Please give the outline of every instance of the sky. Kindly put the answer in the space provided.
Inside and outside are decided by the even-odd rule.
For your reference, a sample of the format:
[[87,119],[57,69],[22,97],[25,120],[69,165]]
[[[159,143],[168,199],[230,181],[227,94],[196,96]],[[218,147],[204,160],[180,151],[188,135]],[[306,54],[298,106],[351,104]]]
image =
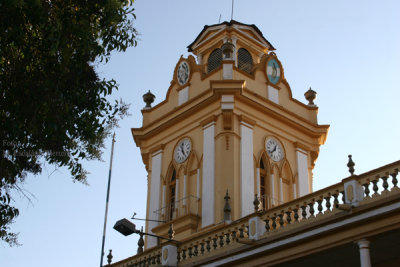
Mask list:
[[[233,19],[248,24],[255,24],[276,49],[276,53],[283,65],[285,76],[292,89],[293,97],[306,104],[303,93],[310,87],[318,93],[315,103],[319,106],[318,123],[331,125],[326,143],[321,147],[314,171],[313,189],[317,190],[338,182],[348,176],[347,155],[352,153],[355,164],[356,175],[400,159],[400,130],[400,82],[400,1],[340,0],[331,1],[309,0],[298,1],[290,0],[271,1],[267,0],[235,0],[234,4]],[[125,237],[111,228],[117,220],[131,217],[135,211],[137,218],[145,218],[147,183],[147,176],[140,153],[133,140],[130,128],[142,126],[142,116],[140,110],[145,106],[141,96],[149,90],[156,96],[155,104],[164,100],[176,65],[181,55],[188,56],[187,47],[206,25],[217,24],[221,15],[221,21],[229,21],[231,17],[231,0],[177,1],[136,0],[134,4],[136,17],[135,26],[140,33],[137,47],[131,48],[126,52],[113,54],[110,63],[98,65],[100,77],[114,78],[121,87],[110,99],[122,99],[131,105],[130,110],[131,116],[124,119],[116,131],[116,135],[105,248],[107,254],[109,249],[113,250],[113,262],[134,255],[137,249],[137,236]],[[99,266],[100,260],[111,143],[110,138],[106,143],[102,161],[85,162],[85,168],[90,172],[87,185],[73,182],[67,169],[45,165],[43,173],[37,176],[29,175],[23,187],[24,195],[14,192],[14,205],[20,209],[20,215],[10,229],[19,233],[20,246],[11,248],[0,242],[0,266],[9,267],[42,266],[74,267],[87,266]],[[139,227],[145,224],[141,221],[133,221]]]

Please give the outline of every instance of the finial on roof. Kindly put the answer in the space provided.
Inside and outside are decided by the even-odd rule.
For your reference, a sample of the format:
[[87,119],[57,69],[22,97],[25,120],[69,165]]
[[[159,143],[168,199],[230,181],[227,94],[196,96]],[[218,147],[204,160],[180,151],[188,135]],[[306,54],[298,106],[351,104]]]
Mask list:
[[112,255],[112,251],[110,248],[109,253],[107,256],[107,260],[109,266],[110,265],[112,261],[113,256]]
[[255,195],[255,200],[253,201],[254,207],[255,212],[258,212],[260,207],[260,202],[258,197],[256,193]]
[[145,109],[149,109],[151,108],[151,104],[154,102],[155,96],[156,95],[153,95],[150,91],[150,90],[145,94],[143,96],[143,100],[146,104],[147,105],[143,108]]
[[229,203],[230,197],[228,193],[228,189],[226,192],[225,198],[224,196],[225,201],[224,212],[224,221],[228,223],[232,222],[231,221],[231,208]]
[[351,175],[353,175],[355,170],[354,168],[355,164],[352,160],[352,155],[348,155],[349,160],[348,161],[347,167],[349,168],[349,173],[350,171]]
[[306,91],[304,95],[306,99],[307,100],[309,101],[308,106],[316,106],[313,101],[315,100],[317,94],[313,89],[312,91],[311,86],[307,92]]

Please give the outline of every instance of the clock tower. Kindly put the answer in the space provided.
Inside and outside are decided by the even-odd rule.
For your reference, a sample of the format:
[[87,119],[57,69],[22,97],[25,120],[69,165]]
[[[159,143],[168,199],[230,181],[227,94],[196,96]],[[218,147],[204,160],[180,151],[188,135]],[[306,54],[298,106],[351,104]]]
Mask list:
[[[305,93],[307,104],[294,99],[289,85],[285,78],[282,65],[271,44],[256,26],[231,21],[205,27],[187,49],[192,55],[178,59],[165,99],[154,107],[150,105],[153,97],[150,92],[143,97],[148,104],[142,111],[143,127],[131,129],[136,145],[141,148],[142,158],[148,172],[147,215],[146,232],[167,237],[169,224],[174,223],[175,239],[182,240],[198,232],[208,231],[253,213],[255,194],[259,198],[261,209],[268,209],[312,192],[313,167],[319,152],[319,146],[325,142],[329,125],[319,125],[317,121],[318,108],[313,102],[316,93],[310,89]],[[147,237],[146,249],[158,245],[155,237]]]

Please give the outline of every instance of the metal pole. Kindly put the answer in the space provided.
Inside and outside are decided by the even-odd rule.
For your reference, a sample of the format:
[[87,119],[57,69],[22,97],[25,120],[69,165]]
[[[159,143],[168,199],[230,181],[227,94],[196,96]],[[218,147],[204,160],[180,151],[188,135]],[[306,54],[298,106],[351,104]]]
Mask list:
[[108,211],[109,195],[110,191],[110,187],[112,168],[113,157],[115,138],[115,132],[114,132],[112,140],[112,146],[110,162],[109,174],[108,181],[107,192],[106,201],[105,214],[104,225],[102,241],[101,255],[100,266],[100,267],[104,266],[103,265],[104,247],[105,243],[106,227]]

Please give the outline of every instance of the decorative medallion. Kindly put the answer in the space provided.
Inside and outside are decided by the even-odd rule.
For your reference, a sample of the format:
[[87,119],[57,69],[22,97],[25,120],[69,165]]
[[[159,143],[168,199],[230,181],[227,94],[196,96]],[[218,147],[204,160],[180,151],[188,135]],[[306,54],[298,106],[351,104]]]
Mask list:
[[275,85],[276,84],[280,81],[281,75],[281,69],[280,65],[276,59],[274,58],[273,58],[269,60],[268,61],[266,65],[266,72],[269,82]]
[[281,144],[274,138],[268,138],[266,142],[266,147],[267,153],[272,160],[276,162],[278,162],[282,160],[284,156],[284,153]]
[[191,142],[189,138],[183,138],[185,139],[180,140],[176,146],[175,149],[174,154],[174,158],[177,163],[182,163],[187,159],[190,154],[191,150]]
[[189,73],[190,69],[188,64],[186,61],[182,61],[179,66],[177,72],[177,79],[179,84],[181,85],[185,85],[188,81],[189,77]]
[[165,248],[163,250],[163,259],[165,262],[168,258],[168,250],[169,249]]

